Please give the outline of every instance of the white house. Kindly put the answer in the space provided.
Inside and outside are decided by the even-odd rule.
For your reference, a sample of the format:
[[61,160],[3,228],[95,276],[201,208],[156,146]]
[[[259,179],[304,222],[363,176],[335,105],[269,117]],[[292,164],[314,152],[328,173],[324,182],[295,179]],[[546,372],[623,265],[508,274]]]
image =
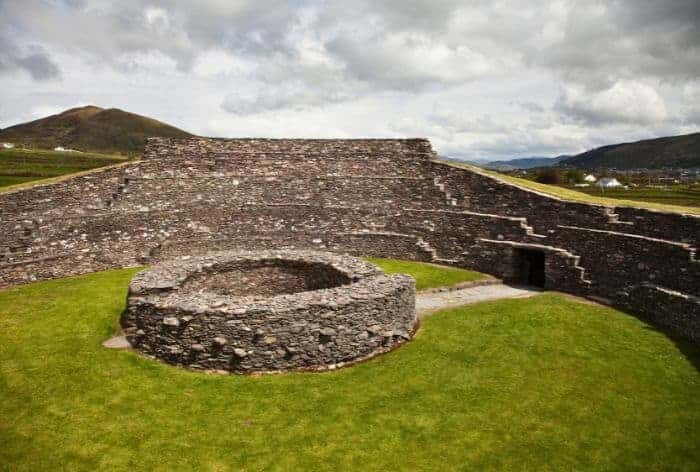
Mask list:
[[65,152],[70,152],[79,153],[82,152],[74,149],[66,148],[65,148],[61,146],[58,146],[54,148],[54,151]]
[[598,187],[605,188],[611,188],[620,187],[623,185],[615,178],[609,178],[605,177],[607,178],[602,178],[598,180],[596,184]]
[[589,174],[584,177],[584,181],[587,182],[592,183],[596,182],[597,179],[596,178],[593,174]]

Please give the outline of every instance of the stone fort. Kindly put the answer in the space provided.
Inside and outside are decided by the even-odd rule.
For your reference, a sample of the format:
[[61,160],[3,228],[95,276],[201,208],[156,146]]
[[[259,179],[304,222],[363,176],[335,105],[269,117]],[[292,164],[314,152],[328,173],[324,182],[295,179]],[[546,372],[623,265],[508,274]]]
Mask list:
[[478,270],[515,283],[535,285],[600,301],[633,313],[694,342],[700,342],[700,264],[695,254],[700,234],[700,217],[627,207],[611,207],[565,201],[519,187],[478,172],[438,161],[427,139],[351,139],[343,140],[151,138],[140,160],[79,175],[64,180],[0,194],[0,287],[112,268],[149,264],[184,255],[201,255],[220,250],[316,250],[427,261]]

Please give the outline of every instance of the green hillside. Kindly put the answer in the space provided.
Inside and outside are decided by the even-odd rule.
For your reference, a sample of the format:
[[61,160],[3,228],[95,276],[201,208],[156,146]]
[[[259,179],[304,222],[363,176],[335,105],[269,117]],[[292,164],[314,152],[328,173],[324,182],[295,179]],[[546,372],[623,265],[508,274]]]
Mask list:
[[163,137],[187,137],[191,134],[154,119],[116,109],[103,109],[93,105],[68,110],[59,114],[26,123],[16,125],[0,130],[0,142],[9,142],[21,147],[51,149],[60,146],[67,148],[104,153],[118,153],[128,155],[136,155],[142,152],[147,138],[156,136]]
[[586,169],[606,168],[629,169],[691,168],[700,167],[700,132],[686,135],[675,136],[604,146],[565,159],[560,165],[571,166]]

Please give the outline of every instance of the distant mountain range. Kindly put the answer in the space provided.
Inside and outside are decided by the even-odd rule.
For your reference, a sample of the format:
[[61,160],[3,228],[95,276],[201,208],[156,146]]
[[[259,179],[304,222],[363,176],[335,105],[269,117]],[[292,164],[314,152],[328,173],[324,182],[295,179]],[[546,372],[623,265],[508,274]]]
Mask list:
[[555,165],[571,157],[570,155],[562,155],[555,157],[534,157],[518,158],[509,160],[493,161],[481,165],[491,169],[502,170],[525,169],[540,167],[547,167]]
[[590,150],[573,156],[563,155],[552,158],[542,157],[534,157],[495,161],[476,164],[484,167],[498,170],[529,169],[539,167],[547,167],[556,165],[583,169],[614,168],[623,170],[630,169],[691,168],[700,167],[700,133],[693,134],[665,137],[634,142],[609,145]]
[[186,137],[192,135],[184,131],[154,119],[112,108],[107,110],[93,105],[70,109],[59,114],[17,125],[0,130],[0,142],[9,142],[26,147],[51,149],[59,146],[77,150],[110,153],[137,154],[143,151],[146,138],[153,136],[172,137]]

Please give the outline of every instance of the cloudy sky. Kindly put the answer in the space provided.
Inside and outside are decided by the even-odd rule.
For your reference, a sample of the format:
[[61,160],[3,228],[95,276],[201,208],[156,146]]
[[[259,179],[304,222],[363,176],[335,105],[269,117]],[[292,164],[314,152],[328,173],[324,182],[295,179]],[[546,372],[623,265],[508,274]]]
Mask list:
[[496,158],[577,152],[603,144],[700,130],[700,1],[696,0],[484,0],[257,0],[139,1],[73,0],[0,0],[0,128],[55,113],[70,107],[89,104],[122,109],[154,117],[200,135],[232,137],[429,137],[442,155],[465,158]]

